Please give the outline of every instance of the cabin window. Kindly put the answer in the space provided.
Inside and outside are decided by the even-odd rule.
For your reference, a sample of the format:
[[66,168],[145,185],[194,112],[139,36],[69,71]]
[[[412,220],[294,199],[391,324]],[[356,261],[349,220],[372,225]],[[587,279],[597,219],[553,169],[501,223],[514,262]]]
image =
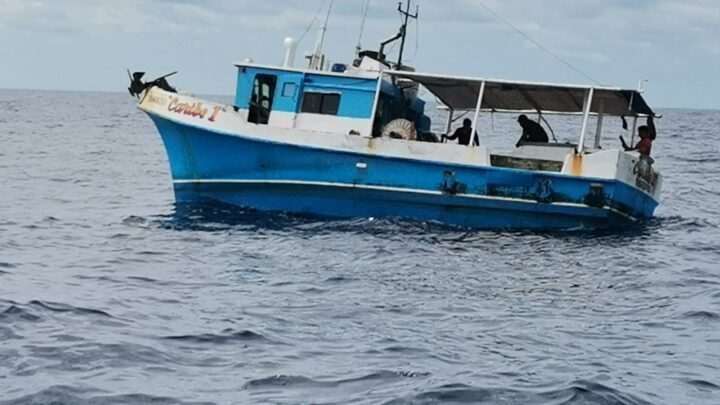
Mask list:
[[322,114],[337,115],[339,107],[340,99],[340,94],[324,94],[323,96],[320,113]]
[[254,81],[253,90],[251,95],[248,119],[249,122],[259,124],[267,124],[272,110],[272,106],[277,82],[277,75],[257,74]]
[[294,97],[297,88],[297,84],[295,83],[284,83],[282,92],[282,96],[285,97]]
[[340,94],[333,93],[304,92],[301,110],[304,113],[310,113],[330,115],[337,115],[339,109],[340,99]]

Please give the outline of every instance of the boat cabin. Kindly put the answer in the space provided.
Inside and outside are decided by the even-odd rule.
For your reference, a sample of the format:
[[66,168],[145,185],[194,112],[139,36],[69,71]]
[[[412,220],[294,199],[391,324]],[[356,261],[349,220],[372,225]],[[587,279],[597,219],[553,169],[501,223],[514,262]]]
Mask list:
[[[429,120],[424,119],[424,102],[416,98],[407,103],[402,90],[388,81],[381,80],[379,72],[365,71],[357,69],[350,70],[344,65],[337,64],[332,71],[308,70],[247,64],[238,64],[238,78],[234,105],[236,111],[246,114],[247,121],[254,124],[280,128],[371,137],[386,123],[401,116],[415,122],[423,122],[429,131]],[[372,118],[381,117],[377,122]]]

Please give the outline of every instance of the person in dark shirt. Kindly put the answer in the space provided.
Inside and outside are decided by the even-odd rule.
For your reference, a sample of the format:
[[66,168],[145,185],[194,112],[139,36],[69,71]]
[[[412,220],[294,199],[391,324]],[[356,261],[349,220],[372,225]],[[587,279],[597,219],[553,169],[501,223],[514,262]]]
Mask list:
[[632,147],[628,146],[622,136],[619,136],[623,147],[625,151],[630,151],[637,150],[641,156],[649,157],[652,149],[652,142],[656,136],[656,130],[653,118],[651,114],[647,119],[647,125],[641,126],[638,129],[638,134],[640,139],[637,144]]
[[[461,145],[469,145],[472,131],[472,121],[466,117],[463,122],[463,126],[455,130],[452,136],[443,135],[443,139],[452,140],[458,139],[458,143]],[[479,145],[478,135],[476,131],[474,138],[474,145]]]
[[549,138],[546,132],[541,125],[534,121],[529,119],[525,114],[518,116],[518,122],[523,130],[522,135],[516,144],[516,147],[519,147],[522,143],[526,142],[530,142],[545,143],[549,142]]

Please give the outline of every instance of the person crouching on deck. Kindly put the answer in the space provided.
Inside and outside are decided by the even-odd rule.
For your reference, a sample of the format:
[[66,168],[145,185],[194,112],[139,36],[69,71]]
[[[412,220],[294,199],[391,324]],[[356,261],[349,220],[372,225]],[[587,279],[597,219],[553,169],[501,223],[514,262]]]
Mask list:
[[640,139],[637,144],[631,147],[627,145],[623,137],[620,136],[621,143],[625,151],[630,151],[637,150],[640,154],[640,156],[651,160],[650,155],[652,147],[652,142],[656,137],[656,130],[652,114],[647,119],[647,125],[638,127],[638,134]]
[[[458,139],[458,143],[461,145],[469,145],[471,137],[472,129],[472,121],[466,117],[463,122],[463,126],[455,130],[452,136],[442,135],[442,142],[444,143],[446,139],[449,140],[453,140]],[[475,131],[474,141],[474,145],[477,146],[479,145],[478,135]]]
[[520,146],[526,142],[545,143],[549,143],[549,138],[546,132],[540,124],[534,121],[529,119],[525,114],[518,116],[518,124],[522,127],[523,131],[522,135],[516,144],[516,148]]

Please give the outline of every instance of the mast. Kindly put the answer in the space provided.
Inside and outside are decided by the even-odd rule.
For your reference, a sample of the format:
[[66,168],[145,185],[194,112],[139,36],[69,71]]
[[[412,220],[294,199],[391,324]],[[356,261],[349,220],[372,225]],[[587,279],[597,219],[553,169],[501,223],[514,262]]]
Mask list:
[[324,23],[321,25],[313,54],[308,58],[310,59],[309,66],[309,70],[320,70],[323,68],[324,58],[322,54],[322,49],[329,19],[331,14],[332,9],[334,0],[331,0],[329,5],[327,14]]
[[401,44],[399,52],[398,60],[397,65],[398,67],[402,66],[402,60],[404,49],[407,31],[407,26],[409,18],[416,19],[418,16],[419,10],[419,6],[416,6],[416,10],[414,15],[410,13],[411,0],[407,0],[407,5],[405,11],[402,7],[402,2],[398,2],[398,10],[404,17],[404,22],[400,30],[401,34]]
[[361,44],[364,32],[364,29],[368,11],[369,7],[369,4],[370,0],[365,0],[363,7],[359,34],[358,41],[356,47],[356,55],[357,57],[362,50],[362,46]]

